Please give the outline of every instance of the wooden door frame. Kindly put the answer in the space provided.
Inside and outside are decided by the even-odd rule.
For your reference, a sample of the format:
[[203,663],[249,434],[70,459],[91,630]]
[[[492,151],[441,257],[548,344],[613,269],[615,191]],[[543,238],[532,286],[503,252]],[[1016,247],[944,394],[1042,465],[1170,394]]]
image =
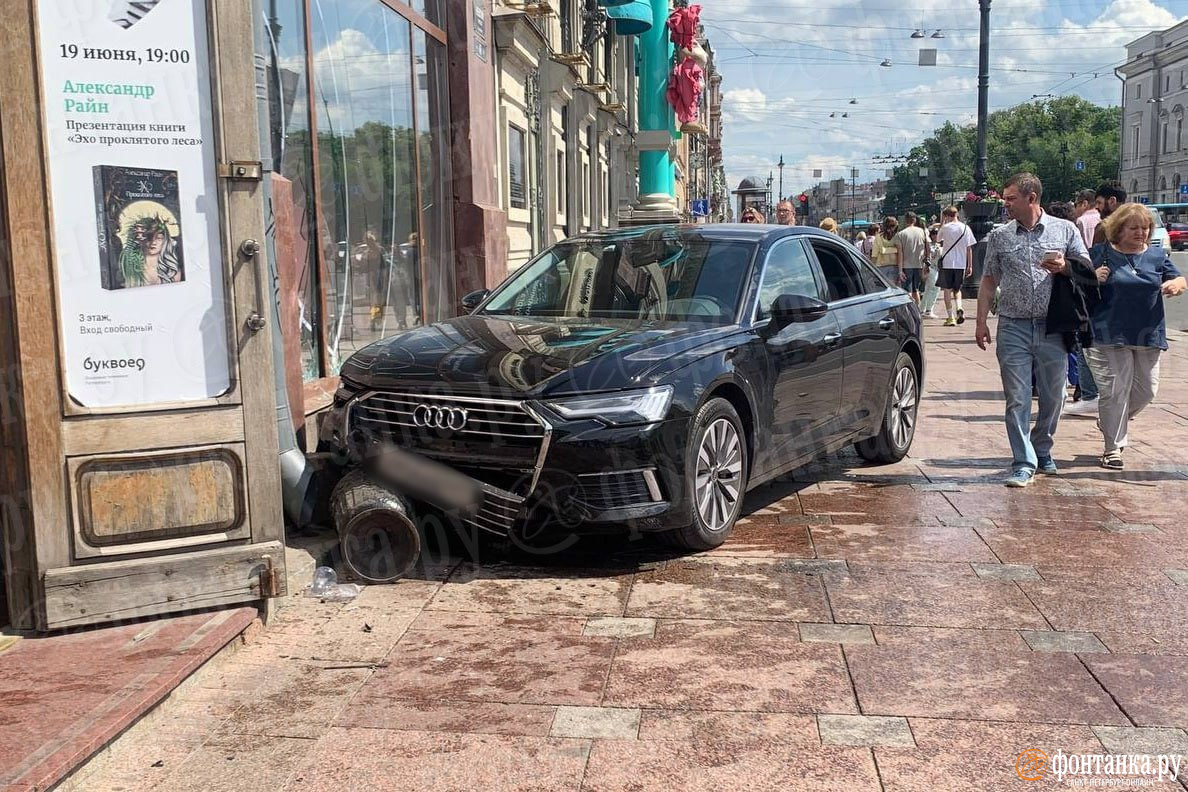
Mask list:
[[[0,17],[0,155],[3,159],[3,191],[8,199],[0,203],[9,230],[9,255],[0,259],[0,308],[9,315],[0,319],[0,371],[19,371],[19,386],[7,398],[20,414],[0,432],[0,518],[3,522],[7,593],[13,628],[40,630],[276,596],[284,593],[284,526],[282,509],[271,327],[254,333],[246,321],[254,314],[271,318],[265,248],[265,212],[262,181],[219,178],[221,254],[229,299],[226,314],[237,359],[232,378],[234,397],[173,405],[151,405],[138,415],[115,409],[104,415],[82,416],[65,404],[47,156],[36,21],[36,0],[19,0]],[[116,456],[231,442],[241,442],[251,537],[206,550],[81,563],[74,550],[76,493],[68,474],[70,458],[88,454]],[[238,0],[194,0],[205,4],[210,51],[216,163],[260,161],[252,5]],[[259,240],[262,252],[253,257],[239,253],[242,241]],[[203,580],[223,586],[219,591],[201,589]]]

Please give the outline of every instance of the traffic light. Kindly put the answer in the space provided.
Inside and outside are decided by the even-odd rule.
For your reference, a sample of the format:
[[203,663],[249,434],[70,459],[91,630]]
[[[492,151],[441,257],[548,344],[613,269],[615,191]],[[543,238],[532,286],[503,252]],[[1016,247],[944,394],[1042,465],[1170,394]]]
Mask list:
[[802,216],[807,216],[809,207],[809,196],[805,193],[801,193],[798,197],[799,209]]

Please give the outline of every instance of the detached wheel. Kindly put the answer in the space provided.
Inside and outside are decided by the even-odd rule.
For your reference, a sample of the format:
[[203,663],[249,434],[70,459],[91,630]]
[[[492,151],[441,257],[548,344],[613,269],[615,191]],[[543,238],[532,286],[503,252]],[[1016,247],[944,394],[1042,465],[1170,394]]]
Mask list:
[[906,456],[913,440],[916,427],[919,402],[918,376],[913,362],[908,354],[901,352],[898,356],[893,373],[886,406],[877,436],[856,443],[855,447],[861,457],[869,462],[883,464],[897,463]]
[[726,399],[714,398],[701,407],[694,419],[686,452],[686,484],[692,503],[692,521],[688,526],[665,533],[665,538],[675,546],[692,550],[707,550],[719,546],[727,538],[740,514],[749,472],[747,465],[747,442],[740,418],[732,405]]

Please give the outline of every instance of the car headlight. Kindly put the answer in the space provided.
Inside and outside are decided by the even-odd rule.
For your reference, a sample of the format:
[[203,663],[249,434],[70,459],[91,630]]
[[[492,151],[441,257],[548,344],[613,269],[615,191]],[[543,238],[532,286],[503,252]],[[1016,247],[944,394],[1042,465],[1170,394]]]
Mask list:
[[547,406],[567,419],[595,418],[611,424],[619,425],[658,422],[666,416],[672,399],[673,389],[671,385],[643,390],[579,397],[547,402]]

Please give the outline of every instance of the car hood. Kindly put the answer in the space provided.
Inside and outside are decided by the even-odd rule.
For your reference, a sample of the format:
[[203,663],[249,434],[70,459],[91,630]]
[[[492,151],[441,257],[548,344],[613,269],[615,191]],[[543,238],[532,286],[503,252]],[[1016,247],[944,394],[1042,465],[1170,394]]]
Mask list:
[[355,354],[341,367],[342,378],[364,387],[384,389],[443,387],[450,392],[520,397],[609,390],[653,384],[657,375],[671,369],[675,361],[686,361],[689,351],[720,343],[741,332],[737,326],[711,327],[699,324],[641,320],[550,319],[479,315],[468,315],[417,328],[374,343]]

